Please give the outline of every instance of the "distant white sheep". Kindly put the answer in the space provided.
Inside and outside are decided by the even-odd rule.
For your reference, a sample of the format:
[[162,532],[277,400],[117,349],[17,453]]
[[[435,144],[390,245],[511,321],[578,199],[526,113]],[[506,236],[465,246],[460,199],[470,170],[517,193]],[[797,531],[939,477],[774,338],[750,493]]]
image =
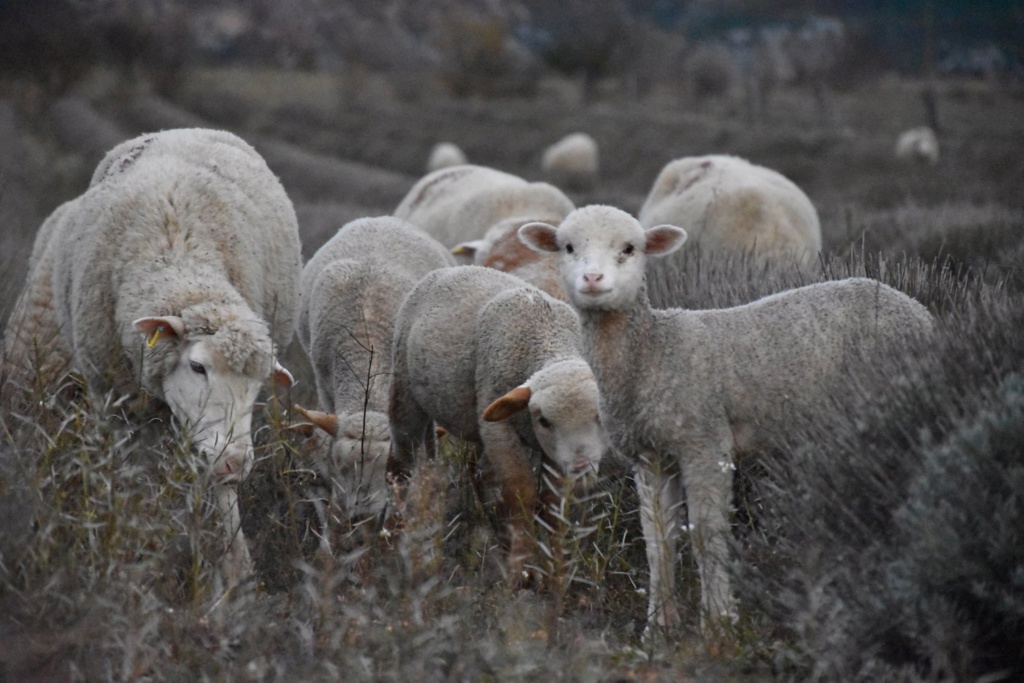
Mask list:
[[679,158],[667,164],[657,178],[638,215],[641,226],[650,227],[666,223],[686,227],[691,249],[695,244],[705,251],[751,252],[770,259],[793,260],[805,264],[814,263],[822,246],[820,224],[817,212],[806,194],[792,182],[777,172],[736,157],[723,155]]
[[[766,446],[797,414],[807,414],[824,399],[826,389],[878,345],[928,333],[933,321],[922,304],[879,282],[861,278],[815,284],[769,296],[746,305],[721,310],[652,310],[646,291],[645,272],[648,256],[665,256],[682,246],[687,234],[678,227],[664,225],[645,230],[631,215],[609,206],[588,206],[571,213],[559,227],[537,223],[521,227],[520,236],[535,249],[558,253],[563,284],[582,320],[584,356],[594,370],[601,393],[601,419],[614,449],[633,460],[650,571],[649,627],[675,628],[678,621],[673,582],[677,539],[682,529],[690,530],[701,579],[701,618],[705,628],[734,610],[727,564],[731,492],[736,453]],[[678,518],[683,490],[690,519],[684,526]]]
[[903,132],[898,137],[895,148],[895,154],[898,159],[908,161],[926,162],[932,165],[938,164],[940,152],[938,140],[933,130],[927,126],[920,126]]
[[427,172],[432,172],[444,168],[467,164],[467,158],[462,149],[454,143],[448,142],[439,142],[431,149],[426,166]]
[[530,221],[558,222],[576,207],[557,187],[541,182],[529,182],[517,176],[483,166],[465,165],[434,172],[419,180],[395,210],[395,215],[412,222],[453,250],[461,264],[486,265],[515,275],[559,298],[565,298],[555,274],[554,260],[524,248],[516,237],[519,226]]
[[592,188],[599,176],[599,151],[597,143],[589,134],[577,132],[567,135],[545,149],[541,161],[541,169],[552,181],[571,190],[584,190]]
[[423,276],[432,270],[454,265],[454,259],[444,247],[411,223],[392,217],[358,219],[343,226],[304,266],[301,281],[302,300],[298,328],[299,339],[312,361],[320,404],[327,413],[304,411],[307,417],[333,437],[332,458],[335,470],[332,474],[341,506],[351,517],[379,514],[388,500],[385,471],[390,448],[390,432],[387,415],[391,379],[392,347],[395,320],[401,302]]
[[[508,524],[509,569],[513,582],[522,581],[524,564],[533,557],[533,519],[547,493],[536,485],[544,474],[544,462],[573,479],[579,491],[591,484],[607,444],[598,420],[598,394],[593,374],[580,356],[579,324],[573,309],[514,277],[495,270],[473,266],[462,266],[430,272],[412,291],[400,309],[395,329],[394,366],[389,414],[391,420],[393,452],[397,466],[408,473],[417,452],[435,455],[434,424],[483,451],[478,492],[484,505],[496,507],[499,518]],[[485,500],[486,492],[497,491],[497,501]]]
[[294,210],[280,183],[252,147],[228,132],[199,129],[182,129],[141,136],[114,147],[95,170],[90,187],[83,195],[59,207],[42,226],[35,243],[28,279],[5,336],[5,356],[30,380],[36,369],[34,350],[48,344],[42,372],[71,365],[84,376],[94,401],[111,389],[130,394],[140,385],[169,406],[176,419],[189,428],[193,444],[207,459],[228,524],[228,580],[235,581],[249,566],[234,490],[226,485],[245,479],[252,467],[251,421],[253,405],[262,384],[271,377],[290,385],[292,376],[275,361],[275,350],[290,343],[298,310],[300,262],[299,239]]

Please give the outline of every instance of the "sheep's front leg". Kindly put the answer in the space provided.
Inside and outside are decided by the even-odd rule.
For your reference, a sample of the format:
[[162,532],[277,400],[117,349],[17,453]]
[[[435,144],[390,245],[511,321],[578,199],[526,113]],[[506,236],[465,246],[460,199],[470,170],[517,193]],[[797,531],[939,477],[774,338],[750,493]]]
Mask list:
[[677,629],[679,622],[679,615],[675,600],[675,567],[679,526],[680,489],[678,473],[665,472],[656,454],[649,453],[642,456],[634,471],[634,477],[640,504],[640,518],[645,542],[650,578],[649,585],[648,622],[644,637],[650,637],[659,629],[667,636]]
[[530,584],[538,578],[526,568],[535,557],[536,544],[534,518],[538,502],[538,492],[528,450],[521,445],[513,429],[506,423],[495,423],[481,422],[481,431],[489,485],[497,489],[497,519],[506,526],[508,533],[508,562],[509,580],[514,585]]
[[392,450],[388,464],[388,473],[399,482],[403,484],[409,480],[417,456],[422,452],[429,461],[436,457],[437,447],[433,422],[416,401],[408,384],[408,377],[395,371],[392,381],[389,403],[389,414],[392,439]]
[[731,437],[724,437],[691,452],[681,458],[691,535],[701,583],[701,627],[706,633],[712,625],[724,617],[731,619],[735,617],[735,606],[732,596],[728,571],[728,558],[733,474],[734,466],[731,451]]
[[241,526],[241,519],[237,491],[234,486],[222,485],[216,485],[216,505],[221,526],[224,530],[226,542],[225,553],[221,567],[226,589],[230,589],[236,586],[253,571],[251,559],[245,538]]

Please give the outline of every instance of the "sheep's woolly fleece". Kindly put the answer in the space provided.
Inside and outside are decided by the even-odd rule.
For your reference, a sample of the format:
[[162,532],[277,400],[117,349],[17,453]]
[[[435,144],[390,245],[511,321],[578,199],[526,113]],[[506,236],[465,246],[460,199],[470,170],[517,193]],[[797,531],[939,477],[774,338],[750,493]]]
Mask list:
[[527,181],[514,175],[483,166],[462,165],[443,169],[426,175],[415,184],[395,209],[394,215],[417,225],[447,247],[455,247],[459,243],[482,238],[490,228],[500,222],[519,217],[525,220],[559,220],[575,207],[559,189],[547,183]]
[[213,343],[236,371],[268,376],[272,344],[284,348],[291,338],[298,309],[298,280],[301,266],[297,225],[293,208],[276,178],[253,148],[229,132],[185,128],[140,136],[112,149],[95,170],[89,189],[81,196],[59,207],[42,226],[34,247],[26,286],[4,343],[16,363],[37,340],[57,338],[53,351],[85,374],[92,390],[103,391],[111,381],[128,390],[132,377],[141,377],[147,389],[160,397],[160,382],[168,350],[163,343],[148,350],[131,322],[142,317],[180,315],[197,330],[213,332]]
[[869,360],[879,349],[927,337],[934,322],[922,304],[880,282],[861,278],[821,283],[779,293],[742,306],[714,310],[652,309],[646,292],[645,273],[647,256],[663,256],[682,246],[686,232],[671,225],[644,230],[635,218],[611,206],[588,206],[571,213],[558,227],[536,223],[522,227],[520,234],[532,247],[559,254],[559,267],[568,296],[581,316],[584,356],[593,368],[601,393],[601,417],[615,450],[634,461],[651,577],[649,612],[651,626],[674,627],[678,621],[674,591],[675,544],[681,528],[676,518],[684,492],[700,571],[703,623],[732,612],[727,540],[735,453],[771,446],[797,415],[809,415],[841,378]]
[[396,316],[401,302],[423,276],[436,269],[454,265],[454,259],[442,245],[415,226],[401,219],[386,216],[358,219],[343,226],[308,262],[301,273],[302,309],[299,319],[299,338],[312,363],[321,408],[335,416],[327,417],[323,427],[333,436],[332,461],[340,471],[333,475],[350,513],[376,513],[388,499],[384,468],[390,448],[387,412],[392,372],[392,347]]
[[578,320],[570,307],[510,275],[474,265],[436,270],[418,283],[401,307],[395,329],[394,372],[389,411],[395,462],[408,471],[416,454],[424,450],[429,457],[436,452],[432,429],[433,422],[477,448],[482,447],[480,496],[496,494],[496,500],[481,500],[485,506],[494,505],[508,535],[510,575],[518,582],[523,561],[535,551],[531,541],[534,515],[547,492],[537,490],[543,454],[580,488],[588,487],[607,448],[597,415],[598,393],[592,372],[580,356]]
[[687,230],[688,249],[698,245],[705,251],[751,252],[767,258],[812,263],[817,259],[822,243],[819,217],[813,203],[799,187],[778,172],[733,156],[712,155],[677,159],[667,164],[659,174],[638,214],[638,221],[646,228],[668,223]]

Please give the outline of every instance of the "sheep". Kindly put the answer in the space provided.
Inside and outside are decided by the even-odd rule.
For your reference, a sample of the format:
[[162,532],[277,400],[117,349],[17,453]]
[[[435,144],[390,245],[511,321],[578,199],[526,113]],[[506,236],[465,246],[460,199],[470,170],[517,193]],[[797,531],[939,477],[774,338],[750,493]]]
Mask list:
[[241,531],[234,484],[246,478],[252,467],[251,419],[254,401],[263,382],[271,378],[290,386],[293,378],[275,359],[275,349],[289,344],[297,315],[301,266],[298,230],[292,206],[279,182],[253,148],[229,132],[202,129],[181,129],[140,136],[117,145],[100,162],[85,193],[57,208],[40,229],[33,250],[28,278],[4,337],[6,361],[31,376],[34,371],[34,349],[47,348],[43,371],[70,365],[83,376],[94,403],[110,390],[129,395],[140,386],[169,407],[173,416],[190,430],[192,441],[207,462],[220,507],[227,517],[225,578],[234,585],[251,564]]
[[472,259],[472,264],[495,269],[515,276],[540,289],[554,298],[567,302],[566,295],[562,287],[557,268],[557,259],[548,254],[541,254],[527,247],[518,237],[518,230],[524,223],[523,219],[517,218],[501,221],[489,229],[482,239],[460,243],[452,251],[457,256]]
[[312,362],[320,405],[329,413],[301,411],[333,438],[332,459],[338,474],[343,507],[351,517],[367,517],[381,513],[387,501],[385,469],[390,449],[390,433],[386,414],[389,397],[394,323],[401,301],[422,277],[434,269],[455,265],[448,250],[413,225],[399,218],[383,217],[358,219],[343,226],[304,266],[300,283],[301,301],[297,336]]
[[544,150],[541,161],[541,169],[551,180],[572,190],[586,190],[592,188],[598,179],[599,171],[599,152],[597,143],[589,134],[576,132],[565,136]]
[[[435,456],[434,424],[472,446],[474,467],[481,448],[483,469],[476,488],[483,504],[496,510],[508,555],[509,575],[515,583],[528,583],[538,577],[526,569],[532,557],[533,517],[538,507],[550,500],[546,492],[539,493],[537,482],[548,466],[568,477],[578,493],[586,490],[593,482],[607,443],[598,420],[597,387],[589,367],[580,356],[579,322],[571,307],[506,273],[476,266],[458,266],[434,271],[420,281],[402,305],[396,320],[393,369],[389,409],[396,474],[406,479],[417,452]],[[489,491],[497,492],[497,501],[488,500]]]
[[762,448],[796,415],[810,414],[810,408],[825,398],[826,389],[878,345],[929,333],[932,317],[920,303],[880,282],[859,278],[815,284],[772,295],[742,306],[715,310],[651,309],[644,276],[648,258],[664,256],[681,247],[687,236],[684,229],[664,224],[645,230],[635,218],[614,207],[595,205],[576,210],[557,227],[539,222],[521,227],[519,236],[534,249],[557,253],[564,286],[581,319],[584,355],[595,373],[600,391],[600,417],[615,452],[633,460],[650,572],[648,632],[674,629],[680,621],[673,594],[673,569],[680,526],[677,512],[684,490],[701,585],[701,626],[706,631],[735,610],[726,566],[733,472],[738,452]]
[[427,161],[426,168],[428,173],[444,168],[467,164],[467,157],[460,147],[454,143],[448,142],[438,142],[432,148]]
[[468,164],[443,169],[427,174],[416,183],[399,203],[393,214],[420,227],[447,247],[454,247],[460,243],[480,238],[493,226],[499,222],[521,216],[528,218],[543,214],[559,221],[575,207],[565,195],[555,187],[543,182],[530,183],[516,176],[488,167]]
[[927,162],[931,165],[936,165],[939,160],[939,143],[933,130],[927,126],[920,126],[905,131],[899,135],[895,148],[895,158],[905,161]]
[[557,298],[565,297],[554,274],[554,260],[522,248],[516,237],[519,226],[533,220],[558,222],[575,208],[571,200],[555,187],[543,182],[528,182],[516,176],[483,166],[464,165],[441,170],[427,175],[414,186],[395,210],[395,215],[416,224],[447,246],[452,247],[461,264],[487,265],[513,274],[543,289]]
[[778,172],[726,154],[697,157],[684,157],[670,162],[662,169],[638,214],[641,225],[647,228],[662,224],[686,224],[691,245],[697,244],[705,251],[752,252],[762,257],[778,261],[794,261],[808,266],[816,260],[822,245],[820,223],[815,207],[798,187]]

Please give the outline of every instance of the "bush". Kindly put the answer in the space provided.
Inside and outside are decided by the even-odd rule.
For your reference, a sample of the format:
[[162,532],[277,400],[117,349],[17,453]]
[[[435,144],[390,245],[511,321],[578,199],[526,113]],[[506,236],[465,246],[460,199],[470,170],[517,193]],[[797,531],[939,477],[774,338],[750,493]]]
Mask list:
[[965,680],[987,675],[1019,675],[1024,669],[1024,548],[1020,536],[1024,523],[1024,381],[1019,373],[1024,359],[1017,335],[1024,325],[1024,300],[984,300],[944,316],[934,346],[921,354],[878,359],[873,371],[836,390],[831,401],[797,430],[788,453],[768,463],[769,478],[761,492],[766,510],[762,523],[779,535],[761,541],[761,555],[774,557],[768,564],[744,569],[747,600],[789,630],[794,647],[784,653],[805,675],[832,680]]

